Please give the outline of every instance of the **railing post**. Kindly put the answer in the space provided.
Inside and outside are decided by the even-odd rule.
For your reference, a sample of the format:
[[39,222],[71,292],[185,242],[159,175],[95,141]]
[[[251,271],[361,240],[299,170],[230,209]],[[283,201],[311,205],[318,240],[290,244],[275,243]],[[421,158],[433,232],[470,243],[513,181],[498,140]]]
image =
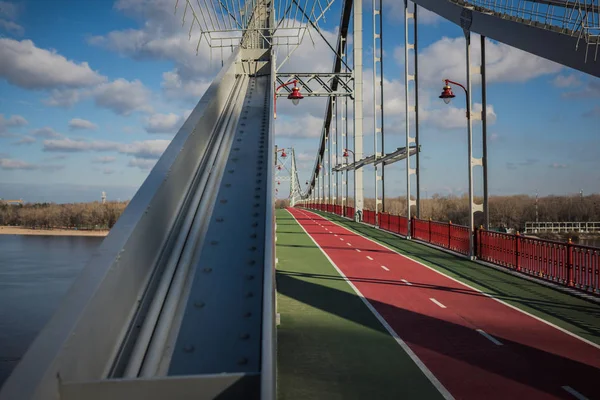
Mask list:
[[450,220],[448,223],[448,249],[452,248],[451,247],[451,229],[452,223]]
[[483,258],[482,257],[482,233],[485,229],[483,225],[480,225],[480,226],[477,232],[478,232],[477,237],[476,257],[479,259]]
[[519,232],[517,231],[515,235],[515,267],[517,271],[521,270],[519,260],[520,251],[521,243],[521,238]]
[[479,239],[478,241],[479,235],[479,229],[480,228],[476,227],[475,228],[473,231],[473,253],[475,254],[472,254],[473,258],[471,259],[477,259],[478,257],[478,251]]
[[568,286],[574,286],[573,275],[573,260],[572,253],[573,249],[572,240],[571,238],[568,239],[567,248],[567,278]]
[[428,242],[431,243],[431,232],[432,234],[431,227],[431,223],[432,221],[430,216],[428,223]]

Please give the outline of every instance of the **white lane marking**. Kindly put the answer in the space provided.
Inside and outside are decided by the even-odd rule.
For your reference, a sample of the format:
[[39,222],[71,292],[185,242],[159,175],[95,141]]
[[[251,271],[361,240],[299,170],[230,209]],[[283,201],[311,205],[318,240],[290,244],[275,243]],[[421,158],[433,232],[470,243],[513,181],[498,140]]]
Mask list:
[[351,246],[351,244],[347,242],[347,245],[350,246]]
[[492,342],[497,345],[503,345],[502,343],[484,331],[480,329],[476,329],[476,331],[485,337]]
[[383,266],[380,267],[387,271],[389,271],[389,269],[387,267]]
[[412,350],[399,336],[387,322],[378,312],[373,306],[363,295],[358,289],[345,275],[315,240],[297,220],[295,216],[287,210],[303,230],[311,239],[313,242],[321,251],[331,264],[356,293],[363,302],[396,341],[431,382],[445,399],[450,400],[454,400],[454,397],[450,393],[417,356]]
[[411,286],[412,284],[406,280],[405,279],[401,279],[401,281],[405,283],[407,285]]
[[430,298],[431,301],[437,305],[442,308],[447,308],[447,307],[435,299],[434,298]]
[[342,241],[345,239],[342,238],[338,238]]
[[576,399],[581,400],[588,400],[585,396],[578,392],[574,389],[569,386],[562,386],[562,390],[563,389],[575,397]]
[[336,237],[339,235],[335,234],[333,235]]
[[361,250],[359,249],[354,249],[358,252],[361,252]]
[[373,260],[373,258],[369,256],[365,257],[370,260]]
[[447,275],[440,271],[419,261],[413,259],[391,248],[365,236],[360,233],[349,228],[344,227],[336,222],[329,220],[332,224],[336,224],[341,228],[347,231],[355,234],[392,252],[404,258],[412,261],[426,268],[455,282],[494,300],[506,306],[556,329],[568,335],[592,346],[600,350],[600,345],[577,335],[576,334],[532,314],[495,297],[492,295],[463,282],[448,275]]

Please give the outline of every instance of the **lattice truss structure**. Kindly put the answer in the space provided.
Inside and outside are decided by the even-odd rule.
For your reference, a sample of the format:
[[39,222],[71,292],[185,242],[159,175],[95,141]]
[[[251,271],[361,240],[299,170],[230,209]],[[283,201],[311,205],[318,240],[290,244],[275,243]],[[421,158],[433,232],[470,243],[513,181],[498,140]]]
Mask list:
[[[512,19],[521,23],[577,37],[577,48],[582,45],[586,45],[585,60],[598,60],[600,49],[600,0],[449,0],[461,6],[471,8],[477,11],[489,13],[505,19]],[[548,44],[539,44],[543,46]]]
[[300,44],[307,33],[311,37],[311,28],[322,36],[319,23],[326,20],[326,13],[331,7],[335,0],[272,0],[272,16],[274,20],[275,32],[272,38],[268,38],[263,35],[262,28],[258,28],[253,25],[253,11],[257,9],[257,3],[265,0],[177,0],[174,8],[183,8],[182,25],[189,21],[189,36],[191,40],[194,29],[200,29],[200,35],[197,42],[197,52],[203,41],[211,48],[234,47],[239,45],[244,33],[253,29],[272,45],[287,45],[295,48]]

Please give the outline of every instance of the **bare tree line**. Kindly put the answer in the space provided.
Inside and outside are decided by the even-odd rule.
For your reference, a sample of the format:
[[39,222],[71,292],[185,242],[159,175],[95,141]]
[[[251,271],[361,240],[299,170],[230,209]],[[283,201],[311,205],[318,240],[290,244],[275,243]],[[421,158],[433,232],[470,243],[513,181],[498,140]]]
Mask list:
[[9,226],[19,226],[37,229],[51,229],[55,228],[74,229],[111,229],[129,202],[108,202],[104,204],[98,202],[88,203],[61,204],[47,203],[29,203],[22,205],[0,205],[0,225]]
[[[538,198],[538,221],[543,222],[579,222],[600,221],[600,195],[596,194],[585,196],[550,196]],[[516,195],[512,196],[490,196],[489,201],[490,227],[499,227],[510,228],[520,231],[524,230],[525,222],[535,221],[535,198],[527,195]],[[429,198],[420,200],[420,218],[438,221],[451,221],[456,224],[468,226],[469,204],[468,196],[444,196],[436,194]],[[386,198],[385,203],[385,212],[396,215],[406,215],[406,198],[402,197]],[[375,200],[371,198],[365,198],[364,203],[365,210],[375,210]],[[286,206],[284,200],[278,200],[276,205],[279,209]],[[476,215],[476,225],[483,224],[482,215]],[[476,198],[476,203],[483,203],[483,198]],[[349,199],[349,205],[353,206],[353,199]],[[416,211],[414,206],[411,213],[415,215]]]
[[[61,228],[74,229],[111,229],[129,202],[109,202],[105,204],[94,202],[92,203],[58,204],[50,203],[28,203],[24,205],[0,205],[0,225],[20,226],[44,229]],[[547,221],[562,222],[571,221],[575,222],[600,221],[600,194],[584,196],[549,196],[538,199],[538,218],[540,222]],[[523,194],[513,196],[490,196],[489,203],[490,226],[510,228],[517,230],[523,230],[526,221],[535,221],[535,198]],[[451,221],[456,224],[468,225],[468,196],[443,196],[435,194],[431,198],[421,199],[421,218],[439,221]],[[385,211],[397,215],[406,215],[406,197],[396,197],[386,198]],[[277,199],[275,208],[284,208],[289,206],[289,199]],[[365,209],[374,211],[375,201],[368,197],[365,201]],[[478,225],[482,223],[481,215],[476,221]],[[353,205],[353,198],[348,203]],[[481,202],[482,198],[475,201]],[[415,211],[413,206],[413,216]]]

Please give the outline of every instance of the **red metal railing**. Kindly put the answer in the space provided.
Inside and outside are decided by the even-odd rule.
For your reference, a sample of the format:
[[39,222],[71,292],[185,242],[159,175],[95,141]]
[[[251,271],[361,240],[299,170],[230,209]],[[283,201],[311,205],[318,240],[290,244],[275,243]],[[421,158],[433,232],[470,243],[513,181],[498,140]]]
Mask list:
[[363,222],[364,222],[371,225],[375,225],[376,223],[376,215],[375,211],[369,210],[363,210],[363,214],[362,216]]
[[[577,288],[600,296],[600,248],[591,247],[527,237],[523,236],[476,229],[474,233],[474,254],[478,259],[561,284]],[[465,255],[469,255],[469,227],[435,221],[413,218],[411,225],[411,237]],[[370,210],[363,210],[363,222],[373,225],[377,222],[380,229],[406,236],[408,232],[408,221],[406,217],[384,213],[376,213]],[[354,207],[328,206],[316,203],[308,203],[304,207],[313,209],[332,212],[354,220]]]

